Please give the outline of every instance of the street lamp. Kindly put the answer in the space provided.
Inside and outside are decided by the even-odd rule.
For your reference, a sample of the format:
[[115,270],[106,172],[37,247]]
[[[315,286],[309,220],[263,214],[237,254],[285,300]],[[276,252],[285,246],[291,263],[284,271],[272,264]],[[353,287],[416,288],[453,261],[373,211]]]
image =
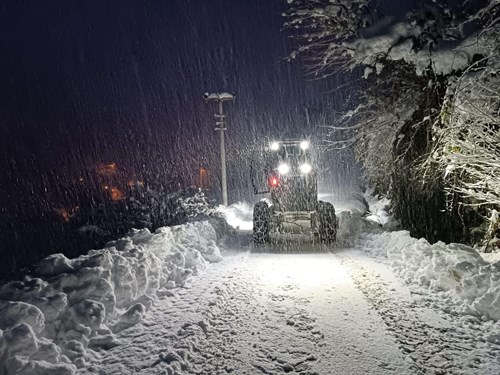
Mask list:
[[223,103],[226,101],[233,101],[237,98],[232,94],[224,92],[222,93],[204,93],[204,98],[206,102],[212,101],[214,102],[218,102],[218,110],[220,111],[213,116],[216,118],[216,126],[215,130],[220,132],[221,162],[222,188],[222,195],[223,205],[228,206],[227,184],[226,169],[225,144],[225,140],[224,131],[226,130],[225,125],[225,116],[223,112]]

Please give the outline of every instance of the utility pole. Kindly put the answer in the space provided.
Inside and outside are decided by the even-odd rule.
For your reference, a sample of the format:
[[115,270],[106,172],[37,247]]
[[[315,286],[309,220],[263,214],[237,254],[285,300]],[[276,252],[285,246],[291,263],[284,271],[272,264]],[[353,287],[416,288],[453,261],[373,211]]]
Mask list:
[[223,103],[226,101],[233,101],[237,98],[232,94],[224,92],[222,93],[205,93],[204,98],[206,102],[212,101],[218,103],[218,112],[214,116],[216,119],[216,126],[215,130],[220,132],[221,165],[221,171],[222,197],[223,205],[228,206],[227,182],[226,167],[225,142],[225,137],[224,133],[227,129],[225,127],[225,117],[223,110]]

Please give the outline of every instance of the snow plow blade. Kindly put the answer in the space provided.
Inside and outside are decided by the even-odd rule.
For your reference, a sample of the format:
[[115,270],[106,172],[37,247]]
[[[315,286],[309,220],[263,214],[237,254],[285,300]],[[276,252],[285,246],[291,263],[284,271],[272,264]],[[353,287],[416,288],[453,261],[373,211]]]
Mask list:
[[305,248],[307,252],[314,251],[324,251],[321,246],[310,246],[313,245],[330,244],[335,242],[338,224],[334,209],[330,203],[318,202],[318,210],[314,211],[276,211],[263,200],[255,205],[254,209],[253,224],[253,238],[255,247],[268,245],[273,245],[274,249],[280,252],[287,251],[300,251]]
[[321,253],[327,253],[332,251],[331,246],[326,245],[315,242],[311,242],[310,239],[306,240],[301,238],[299,241],[296,236],[292,236],[295,238],[289,238],[287,235],[285,239],[282,238],[264,245],[254,245],[251,251],[253,253],[281,253],[285,254],[289,253],[298,254]]

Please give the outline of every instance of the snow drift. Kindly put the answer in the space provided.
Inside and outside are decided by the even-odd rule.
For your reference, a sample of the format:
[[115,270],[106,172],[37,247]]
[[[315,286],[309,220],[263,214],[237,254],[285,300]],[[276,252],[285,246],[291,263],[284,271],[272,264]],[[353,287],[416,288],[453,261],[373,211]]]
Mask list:
[[234,228],[238,230],[242,230],[251,231],[253,228],[253,207],[247,203],[243,202],[239,202],[226,207],[222,205],[218,206],[217,210],[222,213],[227,223]]
[[147,229],[133,230],[124,238],[108,243],[104,249],[90,251],[86,255],[71,260],[60,254],[54,254],[42,260],[37,267],[38,278],[27,277],[22,281],[13,281],[0,287],[0,374],[74,374],[78,368],[84,365],[90,349],[109,348],[120,344],[115,334],[139,322],[159,295],[169,294],[174,287],[188,285],[191,276],[195,275],[209,263],[221,261],[222,257],[216,243],[216,232],[208,221],[158,228],[153,234]]
[[386,256],[397,274],[407,282],[428,288],[440,294],[447,309],[465,315],[470,315],[482,320],[500,321],[500,261],[490,262],[485,261],[475,249],[462,244],[446,244],[439,242],[431,245],[424,239],[416,239],[410,236],[407,231],[398,231],[364,235],[360,239],[360,245],[376,256]]
[[[431,290],[441,297],[440,307],[449,312],[468,316],[472,319],[500,321],[500,254],[491,256],[490,262],[474,248],[459,243],[446,244],[442,242],[431,244],[423,238],[419,239],[410,236],[409,231],[397,230],[399,223],[389,213],[390,203],[389,199],[376,197],[370,190],[365,193],[365,198],[369,205],[369,216],[354,215],[340,218],[339,234],[345,233],[350,245],[354,245],[376,257],[388,259],[396,274],[408,283]],[[342,218],[345,222],[342,232]],[[372,224],[379,224],[379,230]]]

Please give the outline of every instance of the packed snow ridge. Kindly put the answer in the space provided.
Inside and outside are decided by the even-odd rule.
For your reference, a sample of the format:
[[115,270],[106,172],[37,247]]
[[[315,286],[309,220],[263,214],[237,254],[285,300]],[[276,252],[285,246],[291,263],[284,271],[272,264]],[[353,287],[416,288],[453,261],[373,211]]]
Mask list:
[[60,254],[54,254],[41,261],[37,267],[38,278],[27,277],[22,281],[13,281],[0,287],[0,374],[73,374],[85,364],[89,349],[111,348],[120,344],[115,334],[139,322],[159,296],[173,294],[173,288],[188,286],[189,280],[208,264],[222,260],[216,241],[216,230],[207,220],[178,226],[158,228],[153,234],[147,229],[133,230],[124,238],[108,243],[104,249],[92,250],[86,255],[71,260]]
[[[410,236],[409,231],[397,230],[399,224],[389,213],[390,201],[386,198],[379,199],[373,196],[373,191],[367,191],[365,198],[369,205],[371,211],[365,217],[367,221],[378,223],[383,230],[371,230],[365,226],[365,231],[357,230],[358,235],[352,243],[354,247],[358,247],[376,257],[388,260],[396,274],[407,283],[427,290],[437,297],[440,302],[438,308],[442,309],[449,313],[466,316],[471,320],[500,322],[500,249],[490,254],[481,253],[476,249],[466,245],[456,243],[446,244],[442,242],[431,244],[423,238],[419,239]],[[500,334],[496,333],[490,336],[491,341],[500,344]],[[346,226],[350,232],[354,222],[351,218],[352,223]]]
[[[430,244],[424,239],[418,239],[411,237],[407,231],[397,231],[375,234],[366,234],[359,239],[361,245],[375,255],[387,257],[397,275],[409,283],[429,289],[440,297],[447,311],[451,313],[470,316],[471,319],[500,321],[500,258],[499,253],[493,254],[490,261],[485,260],[477,250],[462,244],[445,244],[441,242]],[[500,333],[490,339],[500,344]]]

